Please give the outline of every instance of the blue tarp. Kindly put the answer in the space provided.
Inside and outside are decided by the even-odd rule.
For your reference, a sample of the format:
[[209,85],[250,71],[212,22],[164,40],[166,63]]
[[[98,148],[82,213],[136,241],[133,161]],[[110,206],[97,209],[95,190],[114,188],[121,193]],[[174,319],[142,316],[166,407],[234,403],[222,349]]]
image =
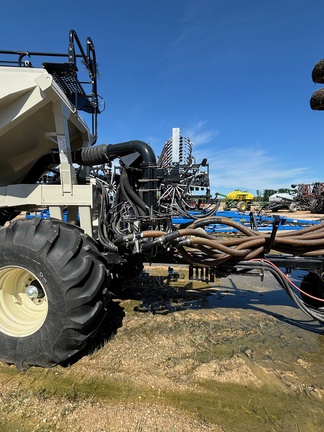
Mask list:
[[[228,218],[237,223],[241,224],[245,227],[254,229],[258,231],[271,231],[276,217],[257,213],[253,213],[253,218],[251,213],[241,213],[237,211],[218,211],[215,216],[217,217]],[[321,223],[321,221],[315,220],[308,220],[293,218],[289,218],[285,216],[279,216],[279,223],[278,230],[295,230],[305,228],[305,227]],[[237,229],[225,224],[216,224],[211,223],[205,228],[207,232],[237,232]],[[203,212],[192,212],[188,213],[194,218],[174,217],[172,219],[173,224],[178,225],[176,224],[183,225],[192,222],[194,222],[196,217],[203,217]]]
[[[253,219],[252,217],[252,213],[241,213],[237,211],[218,211],[215,216],[217,217],[228,218],[237,223],[241,224],[246,227],[254,229],[258,231],[271,231],[272,229],[275,218],[271,216],[257,213],[253,213]],[[308,220],[293,218],[289,218],[285,216],[279,216],[279,223],[278,230],[295,230],[305,228],[305,227],[321,223],[321,221],[315,220]],[[193,218],[188,217],[188,218],[177,216],[172,217],[172,223],[175,225],[183,225],[188,224],[197,220],[196,217],[200,218],[204,218],[204,212],[193,211],[188,214],[193,216]],[[205,228],[207,232],[214,233],[224,233],[237,232],[237,229],[225,224],[210,223]],[[46,219],[50,217],[50,212],[46,209],[39,212],[27,213],[26,218],[40,217]],[[67,221],[67,212],[63,211],[63,217],[64,221]]]

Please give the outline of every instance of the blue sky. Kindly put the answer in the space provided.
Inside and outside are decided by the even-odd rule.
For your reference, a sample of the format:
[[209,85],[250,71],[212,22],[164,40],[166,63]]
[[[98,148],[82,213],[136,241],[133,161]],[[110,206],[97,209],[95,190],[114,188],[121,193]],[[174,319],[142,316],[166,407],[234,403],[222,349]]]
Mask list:
[[320,0],[83,0],[31,0],[24,2],[13,0],[1,6],[1,49],[66,52],[69,30],[75,29],[83,42],[90,35],[95,45],[100,70],[99,93],[106,101],[106,109],[99,117],[99,143],[115,143],[133,139],[139,139],[148,142],[158,156],[174,127],[180,127],[182,135],[189,137],[194,144],[194,154],[198,162],[206,156],[210,164],[212,192],[226,193],[237,188],[251,191],[289,187],[293,183],[310,183],[323,180],[324,112],[311,111],[309,104],[311,94],[322,86],[312,83],[311,74],[314,64],[324,57],[324,1]]

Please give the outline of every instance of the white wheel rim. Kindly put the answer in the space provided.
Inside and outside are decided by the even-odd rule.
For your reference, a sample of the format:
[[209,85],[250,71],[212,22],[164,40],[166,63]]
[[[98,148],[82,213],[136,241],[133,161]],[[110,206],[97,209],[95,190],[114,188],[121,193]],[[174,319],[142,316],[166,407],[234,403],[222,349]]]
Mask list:
[[[48,311],[48,302],[45,290],[35,275],[24,268],[16,266],[10,266],[0,269],[0,331],[8,336],[19,337],[25,337],[31,335],[41,328],[46,319]],[[37,285],[40,294],[38,298],[32,299],[26,293],[27,289],[32,285]]]

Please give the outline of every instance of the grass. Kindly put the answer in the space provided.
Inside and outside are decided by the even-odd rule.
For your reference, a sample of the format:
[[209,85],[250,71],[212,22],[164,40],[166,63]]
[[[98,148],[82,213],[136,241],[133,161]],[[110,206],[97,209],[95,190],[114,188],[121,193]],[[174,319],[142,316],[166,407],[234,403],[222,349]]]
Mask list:
[[[310,398],[304,393],[293,393],[286,391],[279,391],[276,386],[263,385],[259,387],[228,383],[220,383],[214,380],[202,380],[196,383],[196,390],[177,391],[161,390],[141,385],[136,385],[131,381],[119,382],[104,376],[86,379],[83,375],[79,376],[77,372],[67,374],[64,370],[54,370],[46,371],[33,368],[24,374],[13,373],[11,368],[3,366],[0,370],[1,377],[10,377],[13,389],[2,396],[0,427],[7,432],[11,430],[30,431],[35,423],[35,414],[41,424],[42,418],[39,414],[46,411],[46,405],[58,404],[59,408],[54,411],[58,426],[55,430],[64,430],[64,420],[81,404],[120,404],[136,406],[148,403],[156,405],[173,407],[194,416],[207,424],[221,424],[225,431],[238,432],[242,430],[242,424],[247,432],[259,432],[262,428],[263,432],[282,431],[288,432],[297,430],[318,432],[324,429],[324,419],[322,411],[322,402],[318,399]],[[43,424],[36,430],[47,432],[54,426]],[[47,420],[53,415],[44,415]],[[14,411],[14,418],[10,417]]]

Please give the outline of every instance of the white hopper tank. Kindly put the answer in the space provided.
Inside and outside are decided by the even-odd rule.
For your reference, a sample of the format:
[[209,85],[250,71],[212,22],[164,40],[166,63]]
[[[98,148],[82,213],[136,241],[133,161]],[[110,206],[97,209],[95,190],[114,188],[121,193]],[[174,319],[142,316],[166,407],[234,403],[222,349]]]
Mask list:
[[[86,124],[82,119],[77,111],[54,80],[52,75],[42,68],[18,67],[0,67],[0,142],[0,186],[11,184],[21,183],[38,159],[44,155],[51,153],[52,149],[57,149],[57,133],[66,126],[59,125],[62,114],[67,120],[67,130],[63,132],[68,138],[68,150],[75,150],[86,145],[90,145],[92,137]],[[55,116],[55,112],[60,114]]]

